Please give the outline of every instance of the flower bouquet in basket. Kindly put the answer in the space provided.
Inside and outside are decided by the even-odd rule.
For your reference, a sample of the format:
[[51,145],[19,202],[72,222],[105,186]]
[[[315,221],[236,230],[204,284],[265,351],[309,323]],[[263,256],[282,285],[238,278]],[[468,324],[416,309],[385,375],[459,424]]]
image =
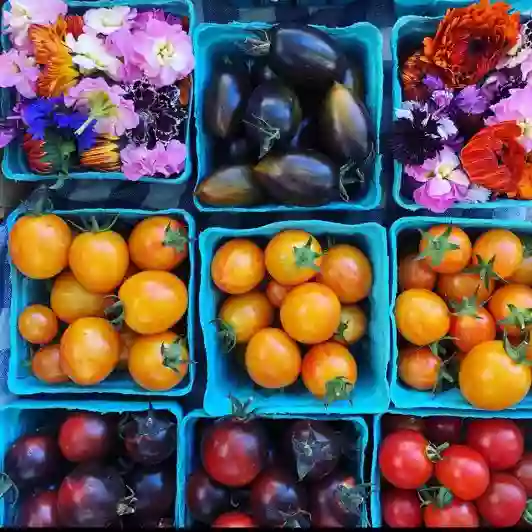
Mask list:
[[403,104],[396,112],[392,143],[393,157],[404,165],[404,183],[412,192],[414,202],[440,214],[458,202],[483,202],[499,198],[532,200],[532,21],[523,21],[519,13],[504,3],[481,0],[467,7],[450,9],[439,23],[435,34],[426,37],[402,59],[399,71],[403,93]]
[[0,56],[0,87],[12,89],[15,97],[11,99],[12,112],[0,123],[0,148],[22,134],[22,144],[30,171],[39,174],[54,174],[65,177],[72,171],[121,172],[131,181],[146,176],[166,178],[183,172],[186,156],[185,138],[187,129],[190,77],[194,64],[191,40],[187,32],[188,18],[181,19],[160,9],[139,10],[124,6],[86,10],[82,15],[68,13],[68,5],[61,0],[11,0],[9,9],[4,8],[4,25],[12,47]]

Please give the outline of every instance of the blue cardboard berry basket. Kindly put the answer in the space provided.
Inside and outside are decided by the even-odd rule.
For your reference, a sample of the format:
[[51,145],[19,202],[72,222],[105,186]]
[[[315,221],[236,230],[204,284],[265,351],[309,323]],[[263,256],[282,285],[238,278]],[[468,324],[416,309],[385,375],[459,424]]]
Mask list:
[[[400,58],[400,53],[403,48],[411,50],[413,45],[421,46],[424,37],[434,35],[441,18],[437,16],[431,17],[411,15],[399,18],[393,27],[391,41],[393,66],[392,71],[392,100],[394,109],[401,108],[403,99],[400,75],[402,66]],[[417,204],[412,197],[405,193],[404,186],[403,165],[394,159],[394,175],[392,193],[395,202],[401,207],[410,211],[426,210],[426,207]],[[458,202],[453,205],[453,209],[464,209],[474,211],[491,209],[492,210],[530,208],[532,204],[530,200],[497,199],[481,203]],[[466,6],[472,2],[465,2]],[[528,9],[532,10],[532,6]]]
[[[182,410],[175,402],[155,401],[149,402],[131,402],[112,400],[95,400],[74,402],[70,401],[58,401],[21,399],[0,406],[0,471],[4,472],[4,459],[7,451],[17,438],[25,434],[32,434],[38,429],[48,425],[55,416],[61,416],[60,411],[85,411],[106,414],[114,413],[139,412],[147,410],[150,404],[154,410],[165,410],[175,417],[178,446],[182,420]],[[0,527],[6,527],[13,526],[18,505],[9,491],[4,497],[0,498]],[[180,526],[179,517],[179,499],[177,495],[175,506],[175,515],[174,522],[176,527]],[[176,481],[177,479],[180,453],[178,447],[176,469]],[[179,483],[175,492],[179,494]]]
[[[137,222],[150,216],[163,215],[183,221],[188,228],[189,240],[188,246],[189,252],[188,266],[183,273],[178,269],[179,276],[186,282],[185,273],[188,278],[188,307],[186,315],[179,323],[186,324],[186,338],[191,362],[188,374],[178,386],[166,392],[153,392],[145,390],[136,384],[126,372],[114,372],[100,384],[93,386],[80,386],[71,382],[58,384],[48,384],[40,381],[32,375],[28,362],[30,354],[30,345],[20,336],[17,325],[18,316],[27,305],[35,303],[49,305],[47,285],[46,281],[31,280],[20,273],[10,261],[12,293],[10,312],[10,337],[11,349],[8,374],[8,387],[11,392],[20,395],[30,395],[44,393],[58,394],[65,393],[110,393],[153,396],[159,395],[172,396],[181,396],[189,393],[193,386],[195,375],[195,366],[194,359],[195,351],[194,326],[196,298],[195,293],[195,252],[194,248],[196,235],[195,223],[192,217],[186,211],[175,209],[155,212],[138,210],[126,210],[82,209],[69,211],[52,211],[56,214],[76,222],[94,216],[99,220],[111,220],[114,216],[119,215],[117,224],[121,224],[123,229],[128,230]],[[9,232],[17,219],[24,214],[22,210],[16,210],[8,218],[7,226]]]
[[[402,384],[398,376],[397,364],[398,358],[398,334],[394,312],[395,304],[399,289],[398,284],[398,267],[400,258],[405,252],[405,246],[407,253],[416,251],[419,240],[419,230],[428,230],[431,226],[441,224],[451,224],[462,228],[472,237],[476,237],[480,232],[498,228],[502,228],[514,231],[519,235],[532,234],[532,223],[519,221],[483,219],[420,217],[398,219],[390,228],[391,284],[391,300],[390,315],[392,327],[391,394],[391,399],[394,406],[398,408],[436,408],[464,410],[474,410],[473,406],[468,403],[457,388],[441,392],[434,395],[429,391],[424,392],[412,389]],[[522,410],[532,408],[532,394],[528,394],[520,403],[508,410]]]
[[[490,412],[475,410],[465,412],[442,408],[421,409],[417,408],[410,410],[393,408],[385,415],[404,416],[413,416],[422,418],[435,416],[458,417],[466,419],[473,419],[482,418],[486,419],[501,418],[516,420],[532,418],[532,413],[523,411],[518,411]],[[373,443],[371,463],[371,496],[370,513],[372,526],[376,529],[387,525],[383,524],[381,505],[381,478],[378,461],[379,449],[379,445],[384,436],[383,432],[382,421],[383,415],[378,415],[373,418]]]
[[[191,0],[65,0],[71,13],[82,15],[87,9],[106,8],[121,6],[127,6],[141,10],[159,8],[170,14],[189,17],[189,32],[191,36],[196,23],[196,16],[194,4]],[[32,172],[28,166],[25,153],[20,141],[12,141],[4,150],[2,162],[2,172],[7,179],[19,181],[54,181],[61,177],[57,174],[43,175]],[[193,81],[190,91],[190,98],[188,107],[189,115],[187,126],[185,143],[187,152],[185,166],[181,174],[169,178],[141,177],[138,182],[180,185],[186,183],[193,173],[193,153],[192,146],[193,138],[191,128],[193,109]],[[69,177],[75,179],[98,180],[128,180],[122,172],[104,172],[77,170],[69,173]],[[2,89],[0,93],[0,105],[3,116],[7,116],[11,111],[15,102],[14,89]],[[1,37],[2,50],[7,51],[12,47],[8,34],[3,33]],[[10,8],[9,2],[5,2],[2,9],[2,17]]]
[[[376,154],[373,171],[365,195],[355,200],[347,202],[339,201],[316,207],[307,207],[273,204],[268,204],[250,207],[215,207],[204,204],[194,197],[195,206],[202,212],[218,212],[222,211],[235,213],[258,212],[307,211],[313,210],[330,211],[346,210],[361,211],[374,209],[380,206],[382,195],[381,179],[382,157],[380,153],[379,140],[382,109],[383,89],[382,40],[381,32],[374,26],[366,22],[360,22],[347,27],[335,28],[317,27],[334,37],[348,54],[356,55],[361,61],[364,75],[365,101],[374,127],[376,138]],[[272,25],[258,23],[242,23],[234,22],[230,24],[199,24],[193,35],[197,64],[194,78],[195,88],[194,114],[196,119],[198,171],[198,184],[215,170],[213,163],[214,140],[206,132],[203,114],[205,90],[209,83],[212,74],[213,56],[221,51],[231,56],[238,55],[242,56],[243,52],[239,49],[252,30],[267,29]]]
[[[243,402],[252,397],[254,406],[260,409],[277,408],[281,411],[292,412],[302,408],[314,413],[347,414],[384,412],[389,406],[389,390],[386,376],[389,357],[388,289],[389,285],[386,240],[386,234],[384,228],[374,223],[355,225],[346,225],[329,222],[308,220],[279,222],[252,229],[236,230],[216,227],[208,229],[200,234],[199,245],[202,260],[200,290],[200,320],[203,332],[207,361],[207,384],[203,407],[209,415],[223,415],[231,413],[230,394]],[[224,354],[214,322],[223,296],[213,283],[210,271],[213,256],[220,245],[231,238],[249,238],[263,245],[278,232],[288,229],[301,229],[309,232],[323,241],[329,236],[339,243],[347,243],[357,246],[368,256],[373,268],[373,288],[365,304],[369,307],[368,326],[368,335],[352,348],[358,367],[358,378],[352,397],[352,405],[347,401],[336,401],[326,407],[324,403],[310,394],[300,382],[282,391],[265,390],[254,386],[244,369],[239,368],[234,353]]]
[[[201,437],[198,425],[206,421],[214,423],[219,418],[210,416],[201,410],[193,410],[186,415],[180,425],[178,477],[179,522],[181,527],[189,528],[193,526],[194,522],[186,503],[186,488],[188,477],[201,466],[201,458],[200,447]],[[259,409],[254,411],[254,415],[259,418],[280,421],[303,419],[314,419],[329,422],[342,422],[349,427],[349,434],[354,441],[350,441],[353,445],[352,459],[349,460],[349,468],[359,485],[365,481],[365,468],[366,452],[369,452],[368,448],[369,430],[365,420],[361,417],[345,415],[341,416],[335,415],[317,415],[298,409],[290,409],[290,411],[278,409],[274,411]],[[368,527],[368,506],[365,502],[360,517],[360,527]]]

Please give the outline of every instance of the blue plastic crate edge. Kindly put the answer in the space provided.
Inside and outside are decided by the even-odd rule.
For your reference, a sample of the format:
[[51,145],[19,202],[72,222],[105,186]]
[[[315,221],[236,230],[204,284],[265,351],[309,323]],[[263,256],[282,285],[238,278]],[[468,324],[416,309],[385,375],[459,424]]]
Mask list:
[[[108,385],[104,382],[92,387],[85,387],[74,385],[46,385],[40,382],[32,383],[21,382],[17,377],[20,360],[19,349],[20,345],[16,318],[10,321],[10,351],[8,374],[8,387],[11,392],[20,395],[31,395],[44,393],[59,394],[114,393],[124,395],[136,395],[150,397],[159,397],[163,394],[176,397],[188,394],[192,389],[195,379],[196,370],[195,363],[189,365],[188,380],[185,385],[177,387],[166,392],[154,392],[142,389],[132,382],[133,389],[125,389],[118,386]],[[196,224],[191,214],[181,209],[171,209],[159,211],[149,211],[137,209],[78,209],[76,210],[55,210],[55,214],[68,216],[91,215],[111,215],[118,212],[128,216],[140,216],[145,217],[161,215],[176,216],[182,219],[187,225],[190,238],[189,243],[189,277],[187,285],[188,293],[187,326],[187,343],[190,360],[194,362],[195,329],[194,316],[196,312],[195,265],[195,252]],[[9,260],[12,291],[10,310],[11,316],[18,316],[19,312],[18,301],[18,285],[22,275]],[[18,218],[24,214],[23,209],[17,209],[8,216],[6,224],[9,232]]]

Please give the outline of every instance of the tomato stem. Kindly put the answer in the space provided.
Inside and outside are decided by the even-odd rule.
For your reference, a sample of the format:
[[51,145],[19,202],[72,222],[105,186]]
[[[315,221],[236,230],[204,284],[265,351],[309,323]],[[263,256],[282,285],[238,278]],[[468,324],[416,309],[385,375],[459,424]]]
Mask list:
[[1,472],[0,475],[0,499],[4,498],[5,495],[10,491],[12,491],[14,495],[14,500],[9,504],[15,505],[18,500],[19,496],[19,491],[17,487],[10,477],[5,473]]
[[516,363],[526,365],[532,365],[532,361],[527,360],[527,351],[530,344],[530,335],[528,332],[525,336],[524,340],[519,343],[519,345],[515,346],[510,343],[507,333],[504,330],[503,336],[504,348],[508,356]]
[[452,227],[448,226],[444,232],[440,235],[433,235],[428,231],[424,231],[420,230],[422,241],[426,241],[426,248],[417,256],[418,260],[427,258],[430,259],[430,264],[437,267],[441,264],[447,252],[460,249],[459,245],[450,241],[450,237],[452,232]]
[[352,403],[351,399],[351,395],[355,385],[346,378],[342,376],[340,376],[330,380],[326,383],[325,404],[327,405],[337,400],[348,400],[350,404]]
[[523,520],[527,523],[531,525],[532,525],[532,500],[528,500],[526,504],[525,510],[522,516]]
[[218,318],[211,321],[210,323],[216,325],[217,329],[217,335],[221,342],[225,353],[229,353],[236,347],[237,343],[236,338],[236,334],[233,327],[225,321],[219,318]]
[[438,446],[434,445],[433,443],[429,443],[426,449],[425,453],[428,459],[432,462],[436,462],[442,460],[441,453],[451,445],[448,443],[444,443]]
[[188,242],[188,238],[185,232],[181,229],[175,230],[171,228],[171,223],[168,223],[165,229],[164,236],[162,243],[163,246],[172,247],[178,252],[183,252]]
[[255,409],[248,410],[253,400],[252,398],[248,398],[244,403],[234,396],[230,394],[228,397],[231,402],[231,413],[229,417],[231,417],[243,422],[253,419],[255,416]]
[[479,306],[477,298],[478,294],[478,286],[476,290],[472,296],[468,297],[463,297],[461,301],[451,301],[450,304],[453,310],[453,315],[458,316],[469,316],[474,317],[477,319],[481,319],[478,313],[478,308]]
[[334,337],[335,340],[346,341],[345,334],[344,335],[345,332],[348,328],[348,322],[346,321],[341,321],[335,334]]
[[524,332],[527,326],[532,325],[532,308],[519,308],[512,304],[508,304],[507,307],[510,313],[507,317],[502,320],[499,320],[498,323],[502,325],[508,325],[518,327],[520,328],[521,332]]
[[181,370],[180,365],[185,364],[190,365],[196,362],[189,360],[188,353],[186,349],[186,344],[183,338],[179,337],[171,344],[161,343],[161,353],[163,361],[163,365],[171,369],[176,373],[181,374]]
[[492,279],[506,283],[507,281],[500,276],[494,269],[494,265],[496,257],[495,255],[487,261],[477,254],[476,254],[477,264],[468,267],[464,269],[464,273],[473,273],[478,274],[486,289],[489,290],[490,282]]
[[310,235],[308,240],[304,246],[294,246],[293,250],[295,261],[296,266],[300,268],[309,268],[315,271],[319,271],[320,268],[315,262],[316,259],[322,257],[324,253],[319,253],[315,252],[312,248],[314,238]]
[[[117,298],[117,301],[105,309],[104,313],[106,317],[114,327],[120,330],[123,325],[125,321],[125,310],[122,302]],[[113,295],[104,296],[107,297],[117,297]]]

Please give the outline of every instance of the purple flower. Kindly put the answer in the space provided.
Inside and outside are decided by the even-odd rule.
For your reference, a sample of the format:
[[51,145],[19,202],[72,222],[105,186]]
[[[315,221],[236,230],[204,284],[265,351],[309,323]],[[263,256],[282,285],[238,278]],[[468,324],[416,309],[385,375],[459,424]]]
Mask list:
[[461,90],[455,98],[454,103],[462,112],[470,114],[481,114],[485,112],[489,105],[488,99],[481,89],[475,85],[471,85]]
[[0,87],[6,88],[15,87],[21,96],[28,98],[34,98],[36,95],[35,89],[39,71],[35,64],[34,58],[29,56],[24,52],[12,49],[0,55]]
[[423,80],[423,84],[427,87],[432,91],[441,90],[445,88],[445,85],[442,79],[437,76],[430,75],[426,75]]
[[181,19],[171,14],[166,15],[162,9],[154,9],[152,10],[139,12],[135,19],[133,27],[136,29],[145,30],[149,21],[156,20],[166,22],[171,25],[181,25]]
[[508,98],[502,100],[491,107],[494,116],[490,117],[486,120],[486,125],[491,125],[507,121],[515,121],[521,127],[522,136],[518,139],[527,151],[532,151],[532,83],[521,89],[512,89]]
[[405,165],[405,172],[417,181],[423,184],[413,192],[415,202],[437,213],[443,213],[457,201],[461,201],[465,199],[469,185],[468,177],[460,168],[460,161],[457,155],[448,147],[444,147],[434,158],[426,160],[422,165],[416,166]]
[[442,112],[447,109],[453,100],[453,93],[451,90],[443,89],[441,90],[437,90],[432,93],[431,99],[434,103],[439,111]]
[[17,122],[14,120],[5,119],[0,122],[0,148],[4,148],[6,146],[17,136],[18,132]]

